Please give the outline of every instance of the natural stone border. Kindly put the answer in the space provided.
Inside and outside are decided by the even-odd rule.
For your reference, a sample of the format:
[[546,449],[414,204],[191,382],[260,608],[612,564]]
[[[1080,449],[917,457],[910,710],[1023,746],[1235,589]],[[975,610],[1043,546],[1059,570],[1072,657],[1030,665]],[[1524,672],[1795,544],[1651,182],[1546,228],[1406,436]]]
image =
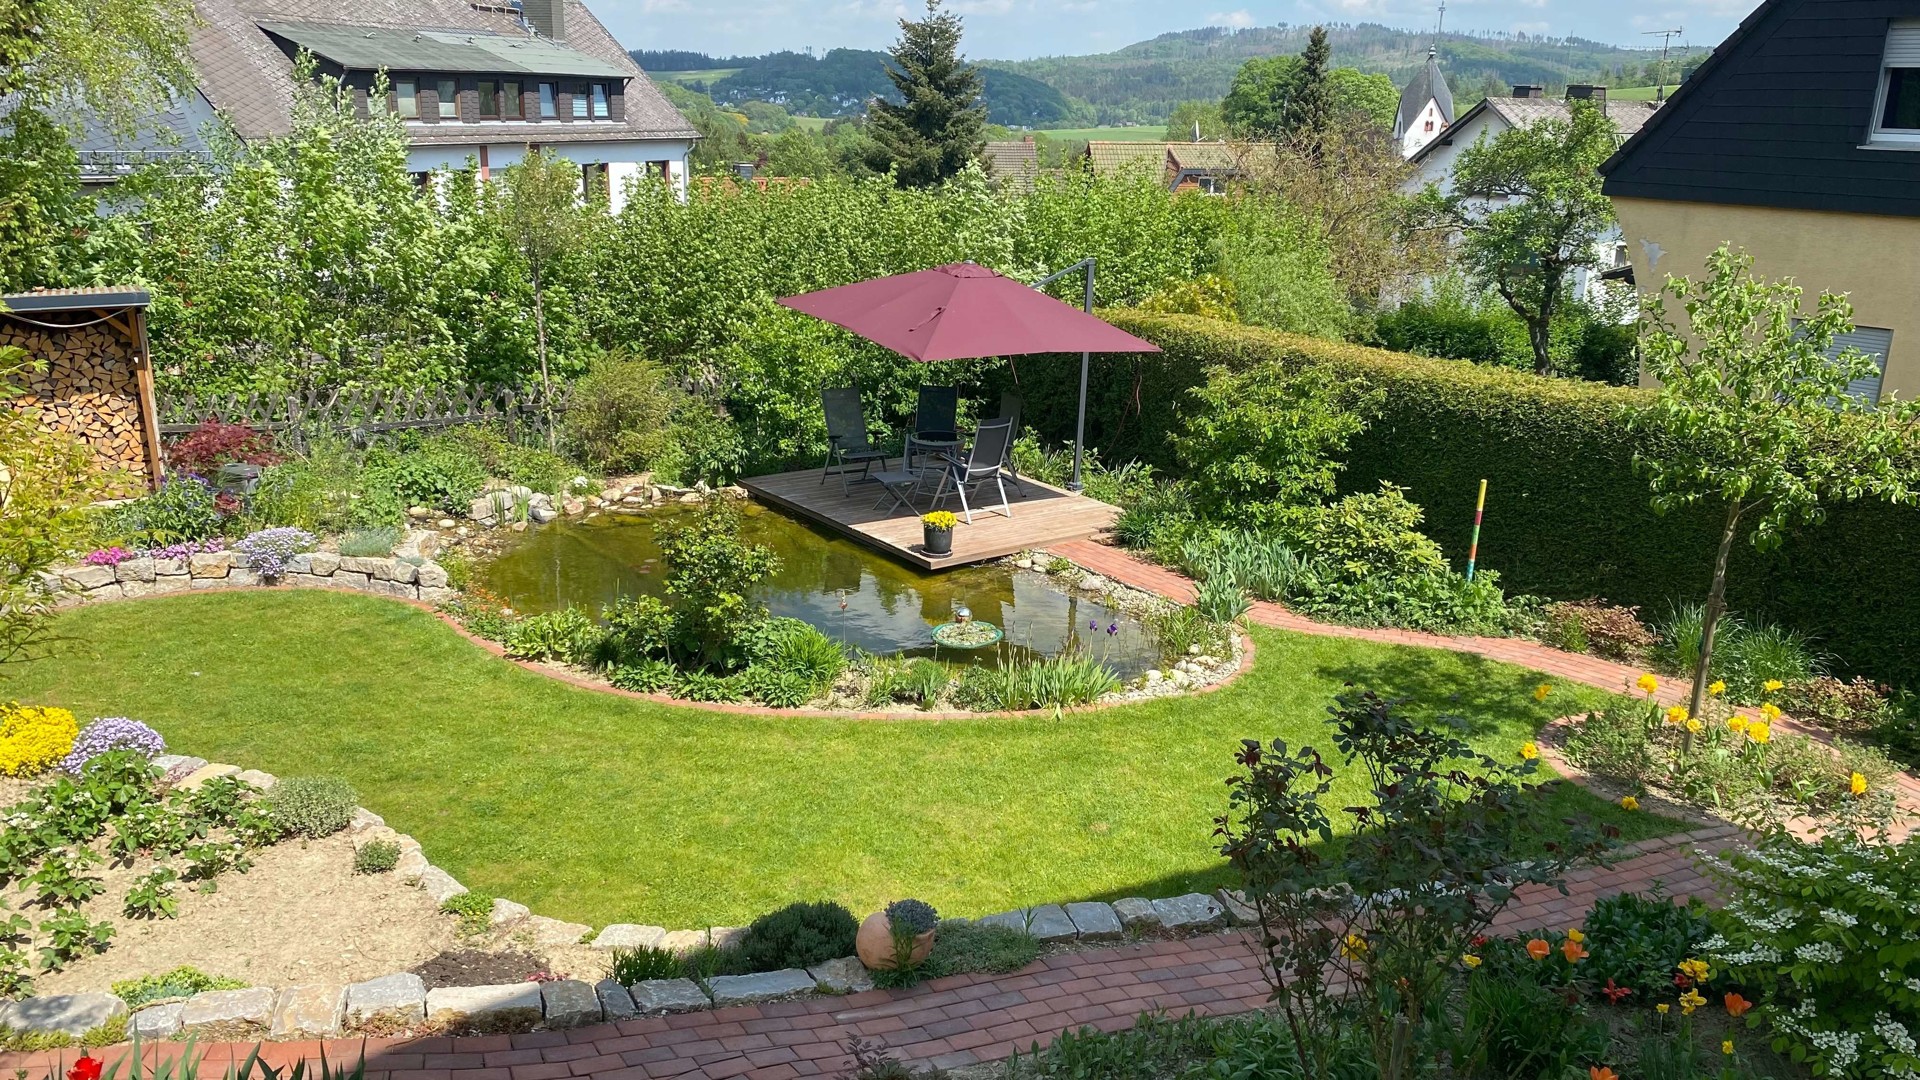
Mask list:
[[225,551],[172,559],[130,558],[114,566],[80,565],[54,571],[59,607],[213,589],[254,587],[331,588],[390,597],[433,605],[450,600],[458,593],[449,587],[446,570],[438,564],[421,556],[397,555],[379,558],[347,556],[325,551],[293,556],[287,560],[286,572],[279,578],[264,578],[243,552]]

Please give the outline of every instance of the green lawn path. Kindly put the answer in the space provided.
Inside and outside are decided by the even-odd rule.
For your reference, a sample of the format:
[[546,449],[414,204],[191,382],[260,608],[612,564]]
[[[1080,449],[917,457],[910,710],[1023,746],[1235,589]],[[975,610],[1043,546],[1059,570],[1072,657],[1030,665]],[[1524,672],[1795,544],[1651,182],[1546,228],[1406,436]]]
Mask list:
[[[862,914],[900,896],[924,898],[946,914],[972,916],[1049,901],[1175,894],[1225,883],[1209,835],[1240,738],[1319,743],[1332,757],[1325,708],[1346,681],[1476,720],[1475,741],[1507,757],[1553,715],[1601,700],[1599,691],[1558,683],[1545,705],[1530,696],[1539,674],[1465,655],[1255,629],[1259,663],[1234,686],[1206,695],[1055,718],[893,722],[728,715],[668,707],[570,687],[490,656],[421,610],[358,594],[303,591],[200,594],[75,609],[58,626],[70,640],[56,658],[22,666],[1,692],[24,702],[65,705],[81,717],[128,715],[156,725],[174,750],[284,775],[335,774],[351,781],[367,806],[422,842],[429,858],[476,891],[510,897],[545,915],[592,923],[641,922],[680,928],[738,924],[793,900],[832,898]],[[1678,824],[1617,809],[1561,784],[1557,802],[1619,823],[1631,839],[1673,831]],[[1358,796],[1359,782],[1343,773],[1338,798]]]

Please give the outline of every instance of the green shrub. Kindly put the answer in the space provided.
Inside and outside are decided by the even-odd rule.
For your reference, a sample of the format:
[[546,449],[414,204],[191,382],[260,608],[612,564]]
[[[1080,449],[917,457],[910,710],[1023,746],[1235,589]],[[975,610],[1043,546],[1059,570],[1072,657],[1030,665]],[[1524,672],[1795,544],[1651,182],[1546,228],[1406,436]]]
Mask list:
[[584,664],[594,657],[597,644],[606,634],[588,615],[576,608],[567,608],[559,611],[534,615],[520,621],[508,630],[504,644],[509,655],[522,659]]
[[650,360],[606,356],[596,363],[570,387],[566,414],[559,435],[567,451],[590,468],[608,474],[653,470],[665,480],[678,476],[679,454],[673,426],[674,416],[685,408],[685,396],[662,366]]
[[398,844],[390,841],[374,840],[364,844],[356,851],[354,861],[354,872],[361,874],[377,874],[391,872],[397,865],[401,852]]
[[229,977],[209,975],[192,966],[184,966],[162,974],[148,975],[133,979],[116,981],[111,984],[113,994],[125,1001],[131,1010],[165,999],[180,998],[211,991],[241,989],[250,985],[246,981]]
[[465,513],[488,479],[482,460],[470,445],[454,435],[444,434],[420,439],[401,451],[376,448],[368,451],[360,481],[363,490],[389,490],[397,502],[405,506],[423,506],[446,513]]
[[107,523],[107,531],[133,545],[157,547],[217,537],[223,532],[224,517],[216,501],[216,492],[203,479],[189,475],[171,476],[153,493],[123,505],[110,513]]
[[767,619],[750,633],[746,646],[746,654],[750,663],[795,676],[809,689],[817,691],[829,687],[846,667],[845,652],[838,643],[807,622],[791,618]]
[[1712,927],[1702,904],[1679,905],[1657,894],[1651,897],[1628,893],[1599,899],[1583,921],[1590,956],[1583,962],[1587,981],[1598,987],[1610,981],[1614,986],[1633,990],[1632,1002],[1645,1006],[1672,992],[1674,976],[1681,961],[1699,956],[1704,942],[1712,935]]
[[[1106,314],[1117,326],[1155,341],[1166,351],[1113,361],[1090,397],[1088,426],[1107,458],[1173,466],[1167,436],[1179,430],[1179,406],[1210,367],[1324,364],[1385,394],[1373,422],[1351,441],[1339,482],[1344,491],[1373,491],[1382,480],[1397,483],[1427,512],[1428,532],[1457,567],[1466,557],[1479,481],[1489,480],[1489,498],[1480,551],[1481,566],[1498,569],[1507,588],[1567,601],[1597,597],[1652,612],[1705,595],[1721,520],[1708,508],[1654,514],[1647,482],[1633,467],[1646,437],[1626,430],[1621,414],[1651,400],[1646,391],[1394,353],[1188,317],[1115,311]],[[1913,540],[1920,510],[1869,503],[1833,505],[1823,524],[1792,529],[1781,549],[1765,553],[1738,544],[1732,554],[1729,604],[1737,610],[1809,635],[1838,656],[1842,673],[1864,673],[1898,686],[1920,684],[1920,654],[1908,646],[1920,637],[1920,549]],[[1029,421],[1043,438],[1071,438],[1077,388],[1077,365],[1021,364],[1019,375]],[[1012,376],[989,373],[989,388],[997,389]]]
[[1041,946],[1029,933],[1009,927],[950,920],[939,925],[933,950],[920,971],[926,978],[934,978],[974,972],[1003,973],[1017,971],[1038,958]]
[[684,958],[670,950],[654,947],[641,947],[630,949],[612,949],[606,975],[623,986],[631,987],[638,983],[646,981],[685,978],[687,974],[687,964]]
[[797,672],[757,665],[750,666],[738,675],[741,691],[746,697],[772,708],[801,708],[816,696],[815,684],[803,675]]
[[1074,650],[1050,657],[1009,661],[998,668],[972,668],[963,677],[963,688],[977,678],[982,698],[970,699],[968,707],[1007,711],[1070,707],[1091,703],[1122,686],[1118,676],[1104,663]]
[[441,912],[459,917],[461,933],[470,936],[485,933],[490,929],[494,897],[472,891],[446,898],[440,905]]
[[312,838],[321,838],[341,831],[349,825],[359,800],[357,792],[343,779],[323,776],[285,778],[276,784],[265,800],[269,814],[285,833]]
[[633,664],[644,658],[664,657],[672,640],[675,625],[673,611],[657,597],[643,596],[623,597],[603,609],[602,619],[606,629],[607,647],[615,664]]
[[793,904],[757,918],[748,926],[738,942],[738,948],[754,971],[772,971],[790,968],[806,968],[825,961],[854,954],[854,938],[860,924],[843,905],[825,901]]
[[401,530],[393,525],[355,530],[341,537],[338,544],[339,552],[342,556],[373,558],[383,558],[391,555],[401,539]]
[[1230,624],[1244,617],[1251,608],[1251,599],[1241,587],[1230,577],[1221,576],[1211,578],[1201,583],[1196,591],[1194,610],[1207,621],[1220,624]]
[[608,676],[609,682],[617,688],[637,693],[652,694],[664,692],[673,686],[677,677],[677,670],[665,660],[645,659],[612,669]]
[[704,671],[686,671],[678,673],[671,690],[674,696],[690,701],[727,703],[740,701],[745,694],[745,688],[739,675],[722,675]]

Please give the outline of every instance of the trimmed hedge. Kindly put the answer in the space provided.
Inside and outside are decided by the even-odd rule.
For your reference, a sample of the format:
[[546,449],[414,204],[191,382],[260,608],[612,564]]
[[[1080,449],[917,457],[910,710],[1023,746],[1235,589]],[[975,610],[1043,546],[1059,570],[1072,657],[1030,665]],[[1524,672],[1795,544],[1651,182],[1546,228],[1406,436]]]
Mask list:
[[[1163,347],[1163,354],[1094,358],[1087,434],[1105,462],[1140,460],[1164,468],[1174,465],[1167,435],[1207,367],[1322,362],[1386,391],[1383,413],[1352,444],[1341,490],[1373,490],[1382,479],[1402,485],[1427,511],[1428,529],[1458,567],[1464,565],[1478,481],[1491,482],[1479,563],[1499,571],[1507,588],[1563,600],[1600,597],[1659,616],[1671,602],[1703,599],[1709,582],[1719,513],[1709,507],[1654,515],[1647,481],[1632,468],[1635,443],[1622,414],[1647,398],[1647,390],[1536,376],[1458,361],[1424,358],[1191,317],[1111,311],[1108,320]],[[1920,561],[1920,509],[1866,502],[1832,506],[1824,523],[1795,530],[1780,549],[1763,555],[1743,540],[1736,546],[1729,581],[1730,605],[1737,612],[1799,629],[1838,657],[1843,670],[1906,686],[1920,685]],[[1024,359],[1005,376],[1026,398],[1023,417],[1051,441],[1071,440],[1079,358]]]

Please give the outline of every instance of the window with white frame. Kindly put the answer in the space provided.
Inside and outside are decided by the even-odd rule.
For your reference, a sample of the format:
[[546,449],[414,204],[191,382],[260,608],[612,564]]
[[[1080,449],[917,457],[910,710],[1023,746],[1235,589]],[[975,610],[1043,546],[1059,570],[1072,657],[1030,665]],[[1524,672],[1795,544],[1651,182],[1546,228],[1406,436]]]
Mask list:
[[1910,143],[1920,148],[1920,20],[1897,20],[1890,25],[1881,71],[1872,128],[1872,139],[1876,142]]

